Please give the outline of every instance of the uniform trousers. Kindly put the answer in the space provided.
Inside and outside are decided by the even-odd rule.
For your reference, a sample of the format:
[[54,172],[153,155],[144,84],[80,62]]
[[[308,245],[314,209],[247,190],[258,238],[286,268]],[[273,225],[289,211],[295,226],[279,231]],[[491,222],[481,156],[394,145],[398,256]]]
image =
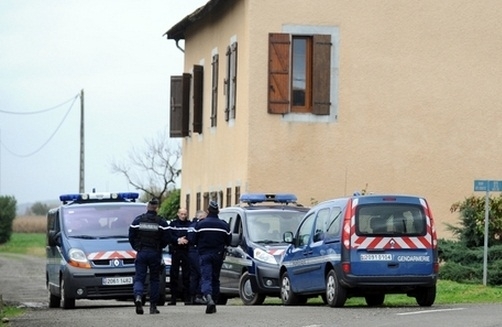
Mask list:
[[200,257],[201,281],[201,290],[203,295],[211,295],[214,300],[217,300],[220,292],[220,281],[219,279],[224,257],[224,251],[213,251],[209,252],[199,253]]
[[193,297],[201,294],[201,280],[200,263],[200,259],[199,254],[197,248],[190,247],[189,251],[190,271],[190,295]]
[[[188,296],[190,284],[189,275],[190,266],[188,254],[188,249],[183,249],[181,250],[177,249],[172,251],[171,265],[170,276],[172,302],[175,302],[176,297],[181,297],[185,301],[189,300]],[[181,269],[182,281],[182,285],[179,285],[179,279],[180,267]]]
[[159,250],[151,249],[143,249],[139,251],[138,250],[135,261],[135,274],[133,288],[134,297],[143,295],[147,274],[149,270],[150,303],[156,304],[158,302],[159,294],[159,279],[161,263],[161,253]]

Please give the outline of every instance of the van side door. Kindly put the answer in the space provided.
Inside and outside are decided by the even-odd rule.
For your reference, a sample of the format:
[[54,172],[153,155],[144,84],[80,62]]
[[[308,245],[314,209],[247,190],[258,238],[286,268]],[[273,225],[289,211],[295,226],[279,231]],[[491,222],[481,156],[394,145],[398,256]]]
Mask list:
[[312,274],[318,267],[310,260],[312,256],[313,252],[311,248],[312,238],[312,233],[315,222],[315,212],[313,212],[306,217],[298,228],[295,237],[295,241],[291,249],[291,253],[287,253],[290,258],[291,267],[287,269],[290,271],[289,276],[291,283],[294,292],[302,292],[312,288]]
[[340,232],[341,228],[341,208],[331,206],[327,206],[317,211],[314,230],[313,231],[312,242],[310,246],[311,250],[310,260],[311,278],[312,286],[311,290],[324,290],[326,285],[325,280],[326,265],[331,264],[335,265],[340,262],[341,254]]
[[220,212],[219,217],[229,223],[230,230],[232,234],[232,240],[237,242],[227,248],[227,252],[223,263],[220,275],[220,288],[223,293],[238,293],[239,283],[240,278],[243,267],[247,265],[247,261],[245,254],[240,245],[243,236],[242,229],[242,218],[238,211],[228,210],[224,212]]

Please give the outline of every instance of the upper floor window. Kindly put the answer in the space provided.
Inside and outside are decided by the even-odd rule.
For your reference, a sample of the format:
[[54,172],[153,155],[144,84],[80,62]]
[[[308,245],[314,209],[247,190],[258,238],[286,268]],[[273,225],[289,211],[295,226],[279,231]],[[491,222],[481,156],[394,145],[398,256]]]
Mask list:
[[274,114],[297,113],[310,113],[318,115],[330,115],[331,51],[332,46],[331,35],[296,35],[280,33],[270,33],[269,38],[269,69],[268,112]]
[[211,115],[210,117],[211,127],[215,127],[217,124],[217,117],[218,95],[218,80],[219,60],[219,56],[220,55],[216,54],[212,56],[212,84],[211,111]]
[[227,57],[227,74],[225,80],[225,92],[226,96],[225,115],[225,120],[235,119],[236,115],[236,99],[237,69],[237,42],[233,42],[227,49],[226,55]]
[[[203,130],[203,89],[204,67],[200,65],[193,65],[193,75],[188,73],[178,76],[171,76],[170,91],[170,138],[191,136],[191,132],[201,134]],[[191,92],[193,89],[193,102],[191,102]],[[192,131],[190,131],[190,119],[192,122]]]

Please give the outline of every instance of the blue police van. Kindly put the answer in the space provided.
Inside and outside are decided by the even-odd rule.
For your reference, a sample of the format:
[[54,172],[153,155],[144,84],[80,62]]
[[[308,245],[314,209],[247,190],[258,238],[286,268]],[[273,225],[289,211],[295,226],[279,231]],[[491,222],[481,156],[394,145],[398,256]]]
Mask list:
[[282,236],[284,232],[296,229],[300,221],[309,209],[297,203],[297,198],[294,194],[276,193],[278,194],[253,193],[241,195],[239,205],[220,209],[219,217],[229,223],[232,239],[232,245],[228,247],[220,275],[220,295],[217,300],[219,304],[224,304],[230,298],[239,297],[245,305],[257,305],[262,304],[267,296],[279,297],[280,293],[279,274],[279,262],[288,244],[284,242]]
[[281,285],[281,298],[284,305],[292,305],[305,303],[311,297],[321,296],[325,303],[332,307],[342,307],[349,297],[364,297],[368,306],[383,305],[386,294],[404,294],[414,297],[419,306],[431,306],[435,300],[439,265],[436,230],[431,210],[425,198],[420,196],[392,194],[385,195],[357,195],[325,201],[313,207],[303,219],[295,233],[288,232],[283,236],[290,244],[285,253],[280,267]]
[[[105,299],[128,300],[133,298],[133,280],[135,273],[135,268],[134,264],[136,253],[131,247],[128,240],[129,227],[134,218],[146,212],[146,203],[136,202],[140,194],[131,192],[121,193],[94,193],[66,194],[60,196],[61,205],[49,211],[47,217],[46,250],[46,283],[49,294],[49,308],[73,309],[77,299]],[[163,305],[165,301],[165,270],[162,268],[160,300],[158,304]],[[144,300],[146,300],[147,290],[145,290]]]

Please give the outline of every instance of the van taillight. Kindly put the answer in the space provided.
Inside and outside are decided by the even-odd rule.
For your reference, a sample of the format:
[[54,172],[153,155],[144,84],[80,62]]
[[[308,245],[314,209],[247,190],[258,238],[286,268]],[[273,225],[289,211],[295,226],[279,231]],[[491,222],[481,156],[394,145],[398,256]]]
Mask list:
[[344,217],[342,236],[342,240],[343,246],[347,249],[351,248],[350,247],[351,224],[351,219],[353,215],[353,211],[352,200],[351,198],[347,203],[346,209]]

